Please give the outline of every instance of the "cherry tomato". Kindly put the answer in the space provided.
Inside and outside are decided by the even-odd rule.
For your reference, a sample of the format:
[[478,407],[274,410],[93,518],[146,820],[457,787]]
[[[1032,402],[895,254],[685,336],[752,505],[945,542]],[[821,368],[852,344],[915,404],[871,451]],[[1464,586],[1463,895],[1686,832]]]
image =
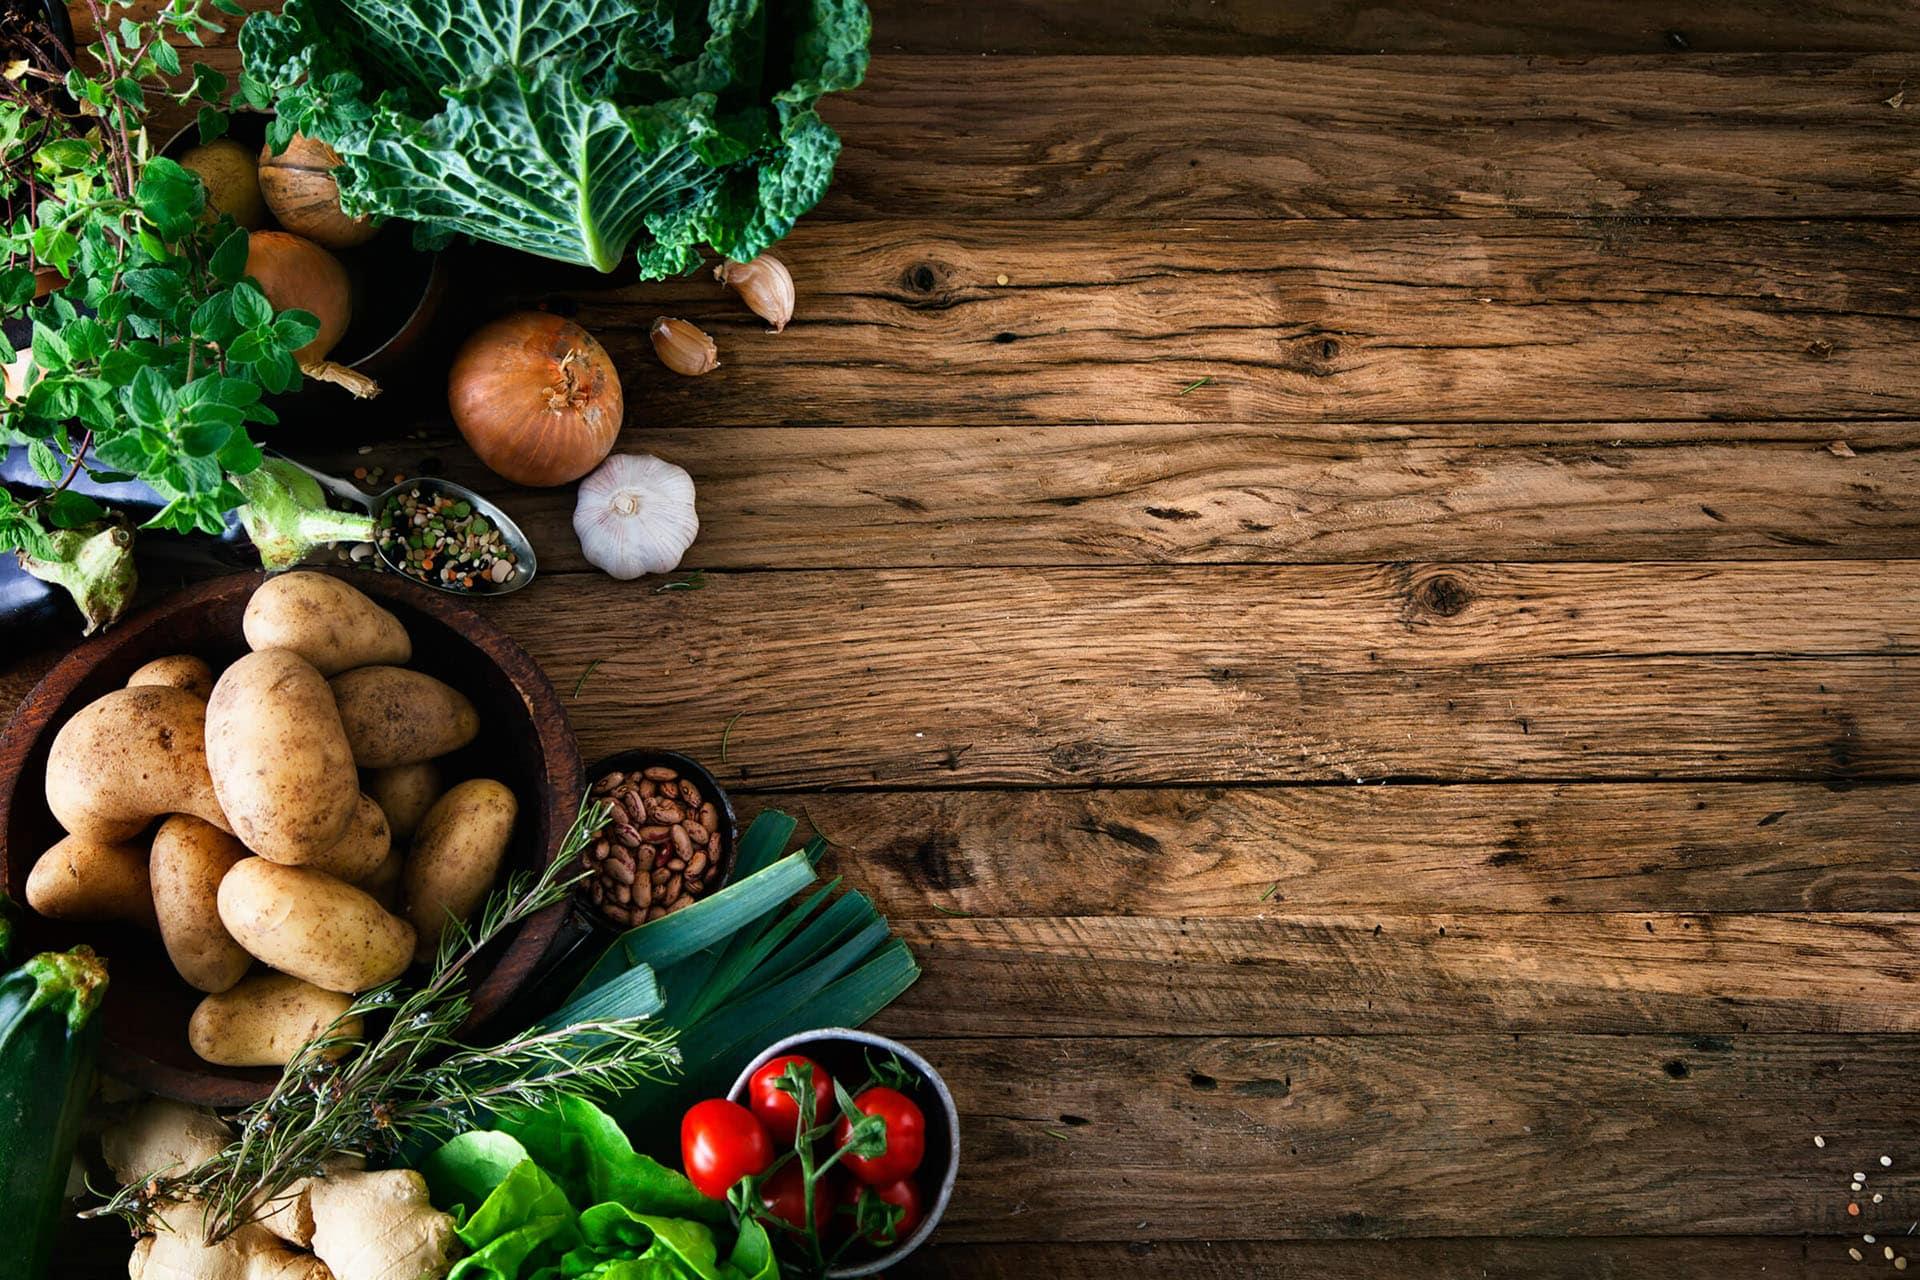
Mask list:
[[[801,1168],[797,1159],[785,1165],[760,1184],[759,1192],[762,1203],[771,1213],[796,1232],[804,1231],[805,1213],[805,1195]],[[824,1232],[830,1222],[837,1193],[831,1174],[815,1185],[813,1214],[816,1230]]]
[[722,1199],[740,1178],[761,1173],[773,1162],[774,1148],[767,1131],[747,1108],[726,1099],[716,1098],[699,1102],[685,1114],[680,1128],[684,1170],[697,1189],[710,1198]]
[[[886,1123],[886,1151],[877,1157],[846,1156],[841,1161],[859,1181],[872,1185],[893,1183],[913,1173],[923,1160],[925,1146],[925,1121],[920,1108],[906,1095],[888,1086],[875,1086],[865,1090],[855,1098],[855,1108],[865,1114],[881,1116]],[[836,1147],[844,1146],[850,1138],[852,1126],[843,1114],[836,1127],[834,1137]]]
[[814,1124],[823,1124],[836,1114],[833,1080],[822,1066],[803,1055],[783,1055],[772,1059],[757,1070],[750,1079],[749,1098],[752,1111],[776,1141],[784,1145],[792,1143],[799,1126],[800,1112],[796,1099],[774,1086],[790,1064],[804,1064],[811,1067],[812,1090],[815,1098]]
[[863,1238],[876,1247],[890,1247],[908,1238],[924,1219],[924,1207],[918,1184],[910,1178],[870,1187],[857,1181],[847,1182],[839,1192],[840,1203],[848,1207],[850,1215],[846,1224],[849,1231],[856,1230],[858,1202],[863,1194],[870,1193],[886,1204],[898,1206],[904,1211],[894,1228],[892,1241],[886,1242],[871,1232]]

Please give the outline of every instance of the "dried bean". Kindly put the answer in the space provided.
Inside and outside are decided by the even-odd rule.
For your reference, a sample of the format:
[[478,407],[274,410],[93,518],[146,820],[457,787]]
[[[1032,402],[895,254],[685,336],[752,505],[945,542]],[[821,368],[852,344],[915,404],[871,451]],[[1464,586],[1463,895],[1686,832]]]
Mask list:
[[658,793],[658,784],[650,780],[639,782],[637,790],[639,795],[646,798],[651,798]]
[[673,845],[679,857],[683,859],[690,855],[693,849],[693,842],[689,833],[684,825],[677,825],[671,828],[671,837]]
[[703,851],[693,855],[685,864],[685,870],[689,878],[698,878],[703,876],[708,866],[708,855]]
[[605,865],[606,872],[615,880],[624,885],[630,885],[636,876],[633,866],[618,860],[610,859]]
[[675,871],[670,877],[666,885],[664,896],[669,901],[678,898],[681,894],[683,882],[680,874]]
[[623,906],[631,901],[631,890],[627,884],[615,884],[611,890],[611,896]]
[[673,769],[666,766],[653,766],[643,769],[644,778],[658,782],[670,782],[678,779],[678,773]]
[[657,822],[676,824],[684,821],[685,813],[679,805],[663,798],[648,804],[649,815]]
[[639,828],[638,833],[640,843],[663,843],[669,839],[672,828],[663,824],[651,824]]
[[669,905],[666,909],[666,913],[669,914],[692,905],[695,900],[690,897],[684,897]]
[[591,794],[595,796],[606,796],[617,788],[624,779],[624,775],[618,772],[612,772],[594,783],[591,789]]
[[614,822],[610,828],[612,838],[618,843],[627,847],[634,847],[642,842],[636,828],[624,822]]
[[660,918],[666,914],[666,910],[661,907],[655,906],[648,909],[645,916],[645,921],[650,922]]

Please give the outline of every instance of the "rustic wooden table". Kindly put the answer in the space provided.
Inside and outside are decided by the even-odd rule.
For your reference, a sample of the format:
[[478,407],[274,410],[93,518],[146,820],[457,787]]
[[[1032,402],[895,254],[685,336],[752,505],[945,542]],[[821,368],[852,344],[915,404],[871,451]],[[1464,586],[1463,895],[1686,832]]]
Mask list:
[[[870,83],[828,108],[847,143],[833,193],[781,249],[799,283],[799,319],[768,337],[705,279],[551,293],[616,353],[630,398],[624,447],[681,462],[700,485],[702,590],[662,593],[590,572],[570,535],[566,492],[509,492],[547,566],[536,588],[489,608],[566,691],[585,754],[646,742],[700,755],[745,802],[802,811],[920,951],[926,976],[879,1024],[941,1062],[965,1112],[965,1170],[944,1230],[913,1273],[958,1276],[1838,1276],[1857,1246],[1877,1271],[1920,1217],[1920,915],[1920,658],[1920,12],[1911,1],[1615,6],[1022,0],[958,5],[878,4]],[[484,479],[437,416],[415,437],[330,460]],[[725,363],[709,378],[678,380],[653,361],[644,331],[664,311],[708,327]],[[40,661],[27,658],[0,691],[17,698]]]

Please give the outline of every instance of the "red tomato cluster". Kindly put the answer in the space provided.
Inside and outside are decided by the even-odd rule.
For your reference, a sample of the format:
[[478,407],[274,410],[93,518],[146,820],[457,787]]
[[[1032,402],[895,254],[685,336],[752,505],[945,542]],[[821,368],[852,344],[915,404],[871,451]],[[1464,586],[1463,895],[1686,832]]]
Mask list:
[[[722,1200],[740,1179],[761,1175],[776,1162],[779,1146],[794,1145],[802,1116],[796,1100],[776,1085],[791,1063],[811,1067],[815,1128],[824,1125],[836,1112],[834,1083],[824,1067],[801,1055],[784,1055],[767,1061],[749,1079],[749,1107],[719,1097],[699,1102],[686,1113],[681,1126],[682,1155],[687,1176],[705,1196]],[[866,1193],[904,1212],[894,1228],[893,1243],[906,1239],[925,1217],[920,1189],[912,1177],[924,1159],[926,1138],[924,1114],[912,1099],[895,1088],[875,1084],[853,1097],[856,1111],[885,1120],[886,1150],[876,1157],[846,1156],[815,1185],[813,1213],[815,1230],[826,1236],[839,1206],[844,1227],[853,1231],[859,1202]],[[769,1214],[797,1231],[805,1231],[805,1190],[800,1162],[792,1159],[759,1184],[759,1199]],[[852,1123],[842,1114],[833,1125],[829,1145],[819,1153],[823,1160],[851,1141]],[[870,1231],[868,1243],[882,1244]]]

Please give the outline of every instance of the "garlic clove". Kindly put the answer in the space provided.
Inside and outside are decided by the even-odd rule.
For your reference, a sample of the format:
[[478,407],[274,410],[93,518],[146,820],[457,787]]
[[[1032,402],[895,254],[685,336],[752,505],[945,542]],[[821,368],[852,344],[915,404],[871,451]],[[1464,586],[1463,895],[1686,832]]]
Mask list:
[[572,523],[587,561],[616,579],[629,580],[648,573],[665,573],[676,567],[699,533],[693,481],[684,469],[650,455],[613,454],[581,482]]
[[771,254],[762,253],[749,262],[723,261],[715,270],[715,278],[735,290],[750,309],[769,323],[773,333],[782,332],[793,315],[796,298],[794,283],[787,267]]
[[652,325],[649,334],[658,357],[671,371],[690,376],[704,374],[718,366],[716,345],[710,336],[689,322],[678,318],[660,317]]

